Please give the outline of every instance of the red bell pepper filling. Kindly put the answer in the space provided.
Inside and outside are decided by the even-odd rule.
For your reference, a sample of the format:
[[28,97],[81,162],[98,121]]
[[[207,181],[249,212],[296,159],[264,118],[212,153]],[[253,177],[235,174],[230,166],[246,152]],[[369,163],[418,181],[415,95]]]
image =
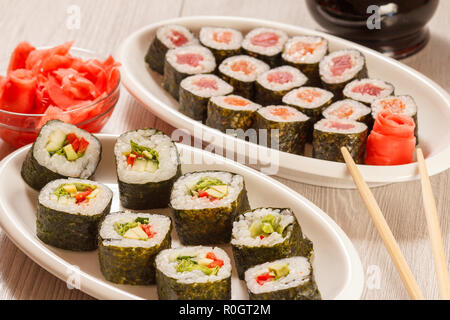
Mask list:
[[156,234],[156,232],[154,232],[151,230],[151,226],[147,224],[142,224],[141,227],[142,230],[146,233],[149,238],[153,238]]
[[224,265],[224,261],[220,259],[219,260],[213,252],[208,252],[206,256],[207,259],[214,260],[206,267],[211,268],[215,268],[216,266],[221,267]]
[[260,275],[256,278],[256,280],[259,285],[263,285],[267,282],[273,281],[275,278],[275,276],[268,272]]
[[79,154],[83,154],[87,149],[90,143],[86,140],[83,138],[79,139],[74,133],[69,133],[66,137],[67,142],[69,142],[65,145],[71,144],[75,152],[76,152]]
[[82,192],[78,192],[75,196],[76,202],[78,204],[80,204],[86,201],[88,196],[92,193],[93,190],[90,188],[86,188],[86,190]]
[[202,198],[203,197],[207,198],[212,202],[218,199],[208,194],[206,191],[198,190],[198,197]]

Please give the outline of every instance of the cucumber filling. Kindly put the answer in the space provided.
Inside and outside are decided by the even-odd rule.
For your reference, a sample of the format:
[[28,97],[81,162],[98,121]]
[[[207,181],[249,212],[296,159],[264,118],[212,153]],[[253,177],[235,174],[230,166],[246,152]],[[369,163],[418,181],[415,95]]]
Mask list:
[[88,202],[93,199],[97,197],[100,191],[97,186],[80,183],[70,183],[66,184],[62,184],[52,193],[57,196],[58,202],[65,203],[69,203],[74,202],[79,205]]
[[223,198],[228,195],[228,185],[224,183],[219,179],[212,177],[203,177],[193,186],[188,188],[191,195],[195,197],[204,197],[208,198],[212,201]]
[[120,235],[124,238],[137,240],[146,241],[154,237],[156,233],[152,231],[149,222],[149,218],[139,217],[132,221],[115,222],[113,226],[114,230]]
[[159,169],[159,155],[157,151],[151,148],[139,145],[133,141],[130,141],[131,152],[122,153],[127,159],[127,163],[133,171],[142,172],[148,172],[152,173]]
[[257,220],[252,223],[249,229],[251,237],[255,238],[258,237],[262,239],[269,236],[273,233],[276,232],[282,235],[285,228],[285,226],[280,225],[281,217],[278,215],[269,214]]
[[68,161],[74,161],[84,156],[85,153],[89,145],[89,142],[83,138],[78,138],[74,133],[70,133],[66,135],[62,130],[58,129],[50,134],[48,142],[45,149],[49,152],[50,156],[59,155],[64,155]]
[[281,278],[286,276],[290,274],[289,264],[287,263],[282,263],[278,264],[275,264],[268,268],[267,272],[262,273],[256,277],[256,282],[260,285],[264,285],[266,282],[275,281]]

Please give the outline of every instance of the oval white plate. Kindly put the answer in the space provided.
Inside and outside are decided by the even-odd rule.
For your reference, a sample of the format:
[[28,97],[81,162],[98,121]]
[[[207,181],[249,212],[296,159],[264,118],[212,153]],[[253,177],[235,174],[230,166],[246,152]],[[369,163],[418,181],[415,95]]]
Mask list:
[[[250,202],[253,208],[262,206],[289,207],[294,210],[305,233],[314,243],[315,257],[313,264],[316,280],[324,299],[360,299],[365,281],[361,262],[355,249],[348,238],[335,222],[316,206],[292,190],[280,183],[254,170],[226,159],[198,149],[182,145],[178,145],[181,156],[183,173],[211,169],[232,171],[244,176]],[[26,146],[10,155],[0,163],[0,225],[14,243],[27,255],[37,263],[60,279],[76,284],[79,279],[80,289],[91,296],[101,299],[157,299],[156,286],[137,286],[117,285],[107,282],[101,274],[96,251],[85,253],[73,252],[54,248],[46,245],[35,236],[35,217],[38,193],[27,186],[23,181],[20,174],[21,165],[30,147]],[[114,192],[112,211],[119,211],[120,207],[113,153],[113,147],[117,137],[112,135],[99,135],[103,148],[103,157],[94,180],[107,184]],[[244,281],[239,281],[234,271],[232,285],[232,294],[234,299],[248,299]],[[173,236],[173,246],[180,245],[175,230]],[[152,212],[169,213],[169,209],[152,211]],[[232,256],[230,246],[223,247]]]
[[[213,144],[222,144],[229,151],[252,158],[258,162],[253,166],[260,168],[265,166],[265,161],[261,159],[261,154],[267,153],[267,149],[239,140],[203,125],[178,112],[178,103],[160,87],[161,76],[148,69],[144,61],[144,57],[158,27],[167,24],[182,24],[196,32],[203,26],[226,26],[246,32],[255,27],[270,27],[283,30],[290,35],[304,34],[321,36],[329,40],[331,51],[347,48],[356,48],[366,56],[368,68],[371,77],[383,79],[394,84],[397,94],[412,94],[419,106],[419,127],[420,145],[424,151],[430,175],[434,175],[450,168],[450,131],[447,126],[450,121],[450,99],[447,93],[433,81],[409,67],[369,49],[345,40],[323,33],[299,27],[263,20],[235,17],[199,16],[173,19],[156,23],[139,30],[128,37],[119,49],[117,57],[122,64],[123,83],[129,92],[157,116],[175,127],[188,130],[192,136],[196,130],[211,138]],[[278,176],[301,182],[318,185],[347,188],[354,186],[344,164],[320,160],[276,151],[272,151],[271,157],[278,159],[279,165]],[[359,166],[364,178],[372,186],[389,183],[418,179],[416,163],[407,165],[382,167],[372,166]]]

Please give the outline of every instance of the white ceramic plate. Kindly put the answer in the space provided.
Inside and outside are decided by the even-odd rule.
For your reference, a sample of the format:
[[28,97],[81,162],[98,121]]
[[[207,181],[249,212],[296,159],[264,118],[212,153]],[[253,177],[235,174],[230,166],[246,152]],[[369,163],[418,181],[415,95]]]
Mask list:
[[[198,149],[182,145],[178,145],[181,156],[183,173],[211,169],[225,170],[234,172],[244,176],[251,206],[255,208],[260,206],[289,207],[293,209],[297,216],[305,234],[314,242],[315,256],[313,264],[316,280],[324,299],[360,299],[365,281],[361,262],[353,245],[341,229],[320,209],[297,193],[278,182],[254,170],[226,159]],[[60,279],[74,283],[79,279],[80,289],[91,296],[101,299],[157,299],[156,286],[137,286],[117,285],[107,282],[101,274],[96,251],[85,253],[73,252],[54,248],[43,243],[35,235],[35,217],[38,193],[24,183],[20,174],[21,165],[30,147],[26,146],[7,157],[0,163],[0,225],[14,243],[27,255],[37,263]],[[117,137],[112,135],[99,135],[103,148],[103,157],[94,180],[107,184],[114,192],[112,211],[119,211],[120,207],[113,154],[113,147]],[[233,270],[232,293],[234,299],[248,299],[244,282],[239,280]],[[179,242],[174,230],[173,237],[173,245],[178,246]],[[232,256],[230,246],[222,247]],[[168,209],[151,211],[170,213]],[[75,271],[79,268],[79,278]]]
[[[299,27],[269,21],[238,17],[199,16],[162,21],[139,30],[128,37],[119,49],[117,57],[122,63],[122,80],[124,85],[132,95],[145,105],[154,114],[175,127],[186,129],[191,135],[196,130],[209,137],[213,144],[222,144],[227,150],[248,157],[247,164],[255,163],[254,167],[260,168],[265,166],[261,154],[267,153],[267,149],[239,140],[203,125],[178,112],[178,103],[160,87],[161,76],[148,69],[144,61],[144,57],[158,27],[167,24],[182,24],[196,32],[203,26],[227,26],[246,32],[255,27],[271,27],[283,30],[292,36],[300,34],[319,35],[329,40],[331,51],[347,48],[354,48],[359,50],[366,56],[368,68],[371,77],[383,79],[394,84],[397,94],[411,94],[419,105],[419,127],[420,145],[424,151],[430,175],[434,175],[448,169],[450,165],[450,131],[447,126],[450,121],[450,99],[447,93],[433,81],[409,67],[369,49],[339,38],[323,33]],[[310,184],[345,188],[354,186],[344,164],[320,160],[274,151],[271,156],[279,160],[278,176]],[[407,165],[380,167],[363,165],[359,167],[366,181],[373,186],[377,185],[418,179],[416,163]],[[253,162],[248,161],[253,158]]]

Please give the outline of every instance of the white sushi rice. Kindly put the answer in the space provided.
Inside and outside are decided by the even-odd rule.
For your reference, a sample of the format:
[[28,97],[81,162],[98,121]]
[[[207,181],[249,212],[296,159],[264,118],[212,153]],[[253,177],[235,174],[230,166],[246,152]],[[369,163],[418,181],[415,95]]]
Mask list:
[[[277,291],[292,288],[305,284],[310,280],[311,266],[307,258],[303,257],[291,257],[261,264],[249,269],[245,272],[245,279],[248,289],[254,294],[258,294]],[[268,281],[261,285],[257,283],[256,278],[260,275],[269,272],[269,268],[280,264],[288,264],[290,272],[285,276],[273,281]]]
[[[345,99],[336,102],[332,104],[326,109],[322,113],[325,118],[329,119],[338,120],[343,119],[354,120],[356,121],[361,118],[371,113],[371,109],[365,105],[359,102],[349,99]],[[342,117],[339,112],[349,112],[350,114],[346,117]]]
[[237,246],[255,247],[264,246],[273,246],[286,240],[291,234],[287,234],[285,238],[277,232],[274,232],[268,236],[263,238],[258,237],[252,238],[250,231],[250,226],[255,222],[259,221],[267,215],[272,215],[280,217],[280,226],[286,227],[291,224],[294,223],[295,219],[292,212],[288,209],[283,210],[272,208],[260,208],[255,210],[247,212],[239,217],[239,219],[233,223],[232,236],[231,244]]
[[[78,214],[88,216],[96,215],[102,213],[110,202],[112,198],[113,194],[111,190],[103,184],[89,180],[75,179],[58,179],[47,184],[40,192],[38,200],[40,204],[50,209],[71,214],[78,215]],[[59,186],[72,183],[78,183],[96,186],[100,191],[96,197],[80,204],[76,204],[76,199],[63,196],[58,198],[54,193]]]
[[[245,37],[242,43],[242,47],[246,50],[259,54],[267,56],[273,56],[278,54],[282,51],[284,46],[288,39],[288,37],[286,33],[280,30],[268,28],[256,28],[249,32]],[[274,33],[278,36],[278,40],[276,44],[271,46],[264,46],[256,45],[252,43],[252,39],[263,33]]]
[[[211,97],[210,101],[219,106],[226,109],[238,111],[248,111],[253,112],[261,108],[261,105],[255,103],[250,100],[247,99],[237,95],[229,95],[227,96],[221,96]],[[227,103],[227,98],[235,98],[244,100],[247,104],[248,105],[242,106],[238,106]]]
[[[170,50],[166,53],[166,61],[178,72],[188,74],[192,74],[209,73],[214,71],[216,67],[216,63],[215,58],[209,49],[199,45],[189,45]],[[193,54],[202,56],[203,60],[199,61],[197,66],[193,66],[187,63],[178,63],[178,57],[186,54]]]
[[[219,95],[225,95],[229,94],[233,91],[233,87],[215,75],[209,74],[200,74],[196,75],[190,76],[184,79],[180,84],[182,88],[194,94],[194,95],[207,98]],[[204,87],[196,85],[196,83],[203,80],[210,81],[215,83],[217,85],[217,89],[209,87]]]
[[[320,37],[310,36],[297,36],[288,40],[285,46],[283,51],[282,58],[286,61],[297,64],[312,64],[319,63],[322,59],[328,52],[328,41]],[[301,48],[304,43],[305,47],[309,46],[314,48],[313,52],[311,53]],[[298,50],[297,47],[301,47]]]
[[[323,119],[319,121],[314,125],[314,130],[318,130],[323,132],[338,133],[349,134],[360,133],[368,129],[367,125],[363,123],[351,120],[347,120],[343,119],[339,120]],[[336,128],[333,124],[347,125],[351,128]]]
[[171,38],[177,37],[173,34],[174,31],[181,34],[187,38],[188,42],[182,46],[189,45],[190,45],[198,43],[198,41],[194,36],[186,27],[179,25],[167,25],[160,27],[157,31],[157,37],[166,47],[170,49],[174,49],[178,47],[171,41]]
[[[323,89],[314,87],[300,87],[302,88],[295,89],[291,91],[284,96],[282,101],[285,104],[297,106],[303,108],[314,109],[319,107],[323,105],[329,101],[334,97],[333,93]],[[307,100],[302,98],[302,94],[308,94],[308,98],[312,98],[311,102]],[[316,93],[317,96],[308,93]]]
[[372,115],[375,119],[380,111],[384,109],[383,106],[383,102],[391,103],[395,103],[396,100],[398,100],[400,105],[401,105],[405,108],[401,109],[395,108],[396,109],[389,108],[393,113],[406,115],[412,117],[417,114],[417,106],[414,100],[411,96],[404,95],[402,96],[391,96],[383,98],[377,99],[372,105]]
[[[119,137],[115,146],[114,150],[117,166],[117,172],[119,180],[126,183],[135,184],[143,184],[151,182],[159,182],[168,180],[175,176],[178,168],[179,160],[176,147],[168,135],[158,133],[153,129],[141,129],[136,131],[132,131],[124,134]],[[158,152],[159,158],[159,168],[154,172],[141,172],[133,171],[131,166],[127,164],[127,157],[123,154],[131,151],[130,140],[142,146],[151,148]]]
[[[308,121],[309,117],[304,114],[296,109],[292,107],[280,105],[273,105],[261,108],[257,111],[260,115],[266,119],[271,121],[282,122],[301,122]],[[289,111],[289,117],[284,117],[271,113],[275,110],[273,109],[278,109],[280,108],[285,109]]]
[[[168,232],[170,231],[171,221],[169,217],[157,214],[141,213],[135,213],[127,211],[125,212],[118,212],[107,215],[101,224],[99,233],[103,246],[130,247],[140,247],[149,248],[161,244],[166,237]],[[147,240],[128,239],[120,235],[114,228],[114,223],[124,223],[133,222],[137,217],[148,218],[151,231],[155,233],[153,237]]]
[[[265,72],[258,76],[257,81],[263,87],[272,91],[284,91],[299,87],[304,85],[309,79],[300,71],[296,68],[289,66],[282,66],[270,70]],[[274,81],[269,81],[270,76],[279,72],[288,73],[292,75],[292,80],[285,83],[278,83]]]
[[[212,48],[218,50],[235,50],[240,49],[243,38],[242,34],[240,31],[230,28],[206,27],[202,27],[199,34],[200,42],[207,47]],[[231,39],[228,43],[224,42],[217,41],[213,38],[217,34],[222,34],[225,33],[231,33]]]
[[[82,130],[71,124],[58,121],[55,121],[42,127],[40,133],[33,146],[33,156],[40,165],[63,176],[78,178],[89,178],[94,172],[97,167],[99,161],[101,150],[101,144],[95,137],[86,131]],[[55,130],[60,130],[66,134],[73,133],[79,138],[83,138],[89,142],[89,145],[84,155],[76,160],[72,161],[67,160],[66,156],[55,154],[52,157],[46,149],[50,136]]]
[[[361,102],[371,104],[376,100],[382,98],[387,97],[393,94],[394,90],[393,85],[382,80],[374,79],[363,79],[359,80],[357,79],[347,84],[343,91],[344,96]],[[370,84],[382,89],[378,95],[371,95],[367,93],[354,92],[353,89],[359,86],[365,85],[366,84]]]
[[[174,249],[167,249],[160,252],[155,259],[156,268],[161,272],[168,277],[175,279],[180,283],[186,284],[199,283],[203,283],[219,281],[230,277],[232,269],[230,259],[224,250],[215,246],[215,248],[211,247],[196,246],[194,247],[182,247]],[[217,258],[224,261],[224,265],[218,271],[217,275],[207,275],[199,270],[195,270],[187,272],[177,272],[176,268],[179,262],[175,261],[171,261],[173,256],[196,256],[202,254],[206,254],[209,252],[213,252]]]
[[[364,68],[365,64],[365,58],[359,51],[355,50],[339,50],[331,53],[323,58],[319,65],[319,70],[322,81],[330,84],[341,83],[349,80],[353,78]],[[350,55],[352,67],[345,69],[341,75],[333,75],[331,69],[334,66],[333,59],[345,55]]]
[[[239,56],[234,56],[226,59],[221,63],[219,67],[219,71],[223,74],[240,81],[247,82],[252,82],[256,80],[259,75],[269,70],[271,68],[266,63],[262,61],[252,57],[245,55],[237,55]],[[241,71],[233,71],[232,68],[235,63],[239,63],[240,61],[244,61],[253,66],[254,70],[248,74]]]
[[[176,210],[183,210],[200,209],[224,207],[229,207],[238,197],[244,186],[244,180],[241,175],[233,174],[228,172],[214,171],[204,171],[200,172],[188,173],[182,176],[175,182],[172,190],[170,203],[172,208]],[[228,194],[223,198],[212,201],[205,197],[193,197],[190,193],[190,189],[203,177],[211,177],[219,179],[224,183],[228,185]]]

